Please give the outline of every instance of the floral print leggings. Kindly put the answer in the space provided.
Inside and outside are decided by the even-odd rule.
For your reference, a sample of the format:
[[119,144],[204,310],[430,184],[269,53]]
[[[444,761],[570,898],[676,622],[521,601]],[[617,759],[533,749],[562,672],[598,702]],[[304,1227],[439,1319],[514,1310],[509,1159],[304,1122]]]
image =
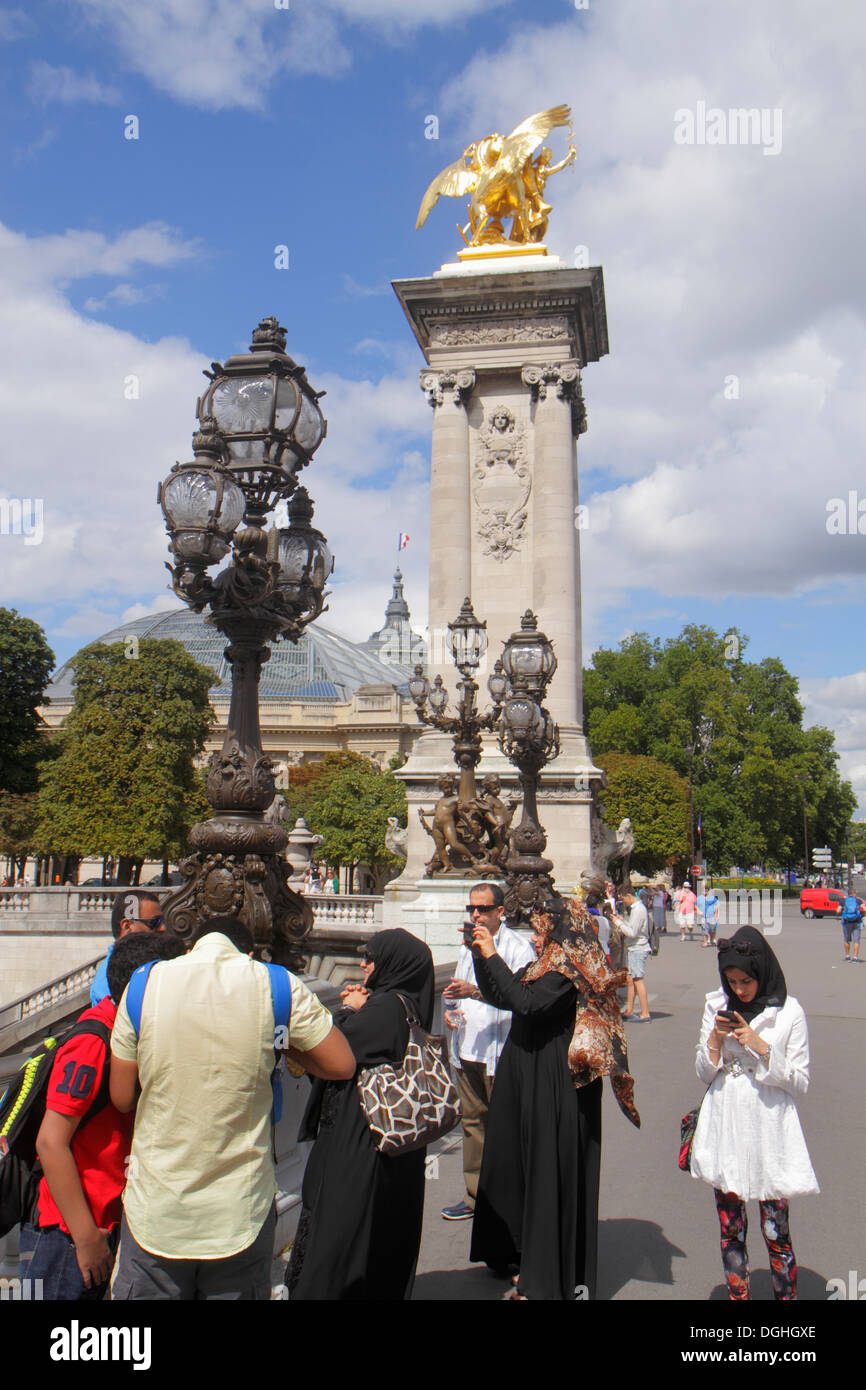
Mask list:
[[[750,1275],[746,1243],[748,1224],[745,1203],[735,1194],[714,1190],[721,1231],[721,1251],[730,1300],[737,1301],[750,1299]],[[769,1254],[774,1294],[776,1301],[797,1300],[797,1268],[789,1232],[789,1212],[787,1200],[764,1200],[759,1203],[762,1234]]]

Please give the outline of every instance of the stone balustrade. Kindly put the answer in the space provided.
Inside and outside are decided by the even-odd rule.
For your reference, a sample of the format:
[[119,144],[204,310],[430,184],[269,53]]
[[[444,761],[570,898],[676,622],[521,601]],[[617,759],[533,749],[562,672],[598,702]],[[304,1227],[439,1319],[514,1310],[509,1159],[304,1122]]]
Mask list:
[[311,905],[314,915],[314,930],[323,927],[328,928],[335,925],[370,928],[380,928],[382,924],[382,898],[377,896],[355,895],[308,895],[305,900]]
[[9,1025],[21,1022],[89,987],[95,976],[102,956],[46,984],[31,993],[13,1001],[0,1010],[0,1032]]
[[[23,999],[60,986],[62,981],[88,969],[91,962],[105,953],[111,942],[109,914],[116,896],[129,888],[63,885],[59,886],[19,886],[0,890],[0,1018],[4,1006],[12,1007]],[[374,896],[321,894],[307,896],[313,911],[315,933],[330,937],[341,932],[368,934],[382,927],[382,899]],[[172,889],[156,886],[148,889],[162,898]]]

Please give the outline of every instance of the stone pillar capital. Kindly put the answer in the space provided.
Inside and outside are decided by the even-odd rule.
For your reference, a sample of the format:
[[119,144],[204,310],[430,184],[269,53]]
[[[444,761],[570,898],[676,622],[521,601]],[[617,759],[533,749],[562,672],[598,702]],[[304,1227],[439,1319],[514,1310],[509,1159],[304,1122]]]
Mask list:
[[524,365],[521,372],[521,380],[529,388],[533,400],[546,400],[549,387],[555,386],[557,398],[571,403],[572,417],[572,430],[575,435],[585,432],[587,426],[586,411],[582,393],[580,363],[572,360],[558,363]]
[[435,409],[448,399],[456,406],[465,405],[468,397],[475,386],[476,376],[472,369],[462,369],[457,371],[447,370],[438,371],[430,370],[422,371],[420,377],[420,388],[426,394],[429,404]]

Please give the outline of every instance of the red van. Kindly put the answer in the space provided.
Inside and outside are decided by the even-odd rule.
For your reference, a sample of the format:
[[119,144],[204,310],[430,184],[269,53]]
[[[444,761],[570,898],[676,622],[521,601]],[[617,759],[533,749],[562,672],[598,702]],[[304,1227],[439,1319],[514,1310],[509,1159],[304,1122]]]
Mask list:
[[[800,901],[801,914],[810,919],[827,915],[840,915],[847,894],[840,890],[826,888],[805,888],[801,890]],[[864,905],[862,900],[858,899],[862,909]]]

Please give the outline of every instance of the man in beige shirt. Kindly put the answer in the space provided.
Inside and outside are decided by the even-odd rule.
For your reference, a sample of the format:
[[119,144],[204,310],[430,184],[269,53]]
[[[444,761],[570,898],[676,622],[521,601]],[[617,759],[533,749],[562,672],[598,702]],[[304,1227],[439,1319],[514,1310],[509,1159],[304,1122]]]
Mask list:
[[[120,1111],[132,1111],[141,1085],[125,1194],[120,1253],[111,1292],[114,1299],[269,1299],[276,1187],[271,1120],[275,1026],[284,1045],[285,1031],[275,1019],[268,970],[250,958],[254,943],[248,929],[235,919],[222,917],[201,925],[188,955],[153,967],[143,996],[139,1029],[134,1028],[123,994],[112,1035],[111,1100]],[[300,980],[286,972],[292,992],[286,1052],[311,1074],[331,1080],[349,1079],[356,1072],[354,1055],[328,1012]]]

